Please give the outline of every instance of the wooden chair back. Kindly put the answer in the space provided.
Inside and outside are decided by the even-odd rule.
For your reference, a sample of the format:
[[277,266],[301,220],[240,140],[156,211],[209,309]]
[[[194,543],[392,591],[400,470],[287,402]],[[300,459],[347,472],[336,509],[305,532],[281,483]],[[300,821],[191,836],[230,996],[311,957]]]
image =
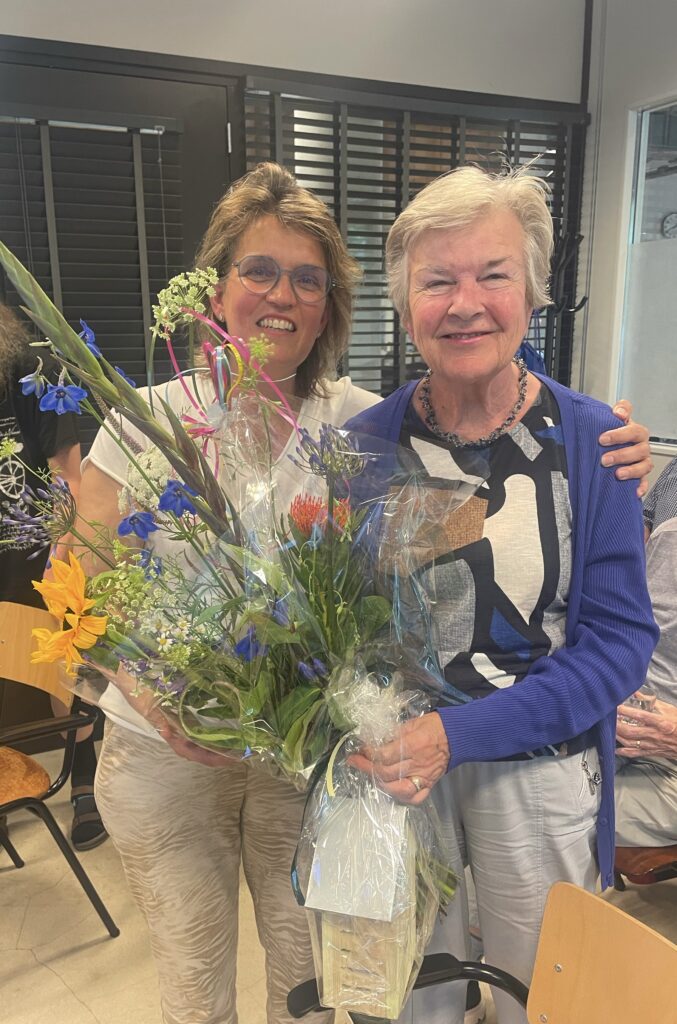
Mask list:
[[56,628],[55,619],[44,609],[31,607],[9,602],[0,602],[0,677],[34,687],[58,698],[69,709],[74,695],[61,685],[61,670],[58,664],[31,664],[31,655],[35,647],[35,641],[32,636],[32,629],[43,627],[52,630]]
[[638,1024],[642,1021],[659,1021],[663,1024],[677,1024],[677,1001],[675,997],[675,980],[677,976],[677,946],[642,923],[631,917],[602,898],[568,883],[555,883],[548,897],[527,1008],[528,1024]]

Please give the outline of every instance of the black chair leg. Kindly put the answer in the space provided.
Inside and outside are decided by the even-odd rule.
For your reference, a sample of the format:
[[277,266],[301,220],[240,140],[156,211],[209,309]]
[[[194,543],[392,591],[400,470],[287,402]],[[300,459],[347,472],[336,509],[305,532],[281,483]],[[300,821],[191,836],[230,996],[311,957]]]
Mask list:
[[[455,981],[483,981],[507,993],[525,1009],[529,993],[527,986],[504,970],[473,961],[461,961],[449,954],[428,954],[424,959],[415,983],[414,988],[419,989]],[[295,1019],[299,1019],[311,1012],[322,1010],[316,979],[313,978],[294,988],[288,995],[287,1004],[290,1015]],[[358,1014],[350,1013],[353,1024],[382,1024],[381,1019]]]
[[18,853],[11,841],[9,835],[6,815],[0,818],[0,844],[6,851],[10,857],[15,867],[20,868],[24,866],[24,862]]
[[36,799],[29,804],[25,805],[25,809],[30,811],[43,820],[91,902],[93,906],[109,933],[111,937],[117,937],[120,933],[88,876],[64,836],[48,807],[41,801]]

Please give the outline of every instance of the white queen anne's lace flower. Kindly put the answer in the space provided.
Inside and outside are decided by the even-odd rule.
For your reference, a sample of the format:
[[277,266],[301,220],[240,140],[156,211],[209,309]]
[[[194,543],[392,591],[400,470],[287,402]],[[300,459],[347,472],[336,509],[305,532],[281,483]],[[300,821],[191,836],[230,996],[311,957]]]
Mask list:
[[136,457],[136,465],[130,463],[126,484],[121,490],[119,500],[119,510],[123,515],[135,508],[150,510],[157,507],[158,497],[164,490],[169,479],[174,479],[176,475],[171,465],[161,451],[155,446],[151,446]]

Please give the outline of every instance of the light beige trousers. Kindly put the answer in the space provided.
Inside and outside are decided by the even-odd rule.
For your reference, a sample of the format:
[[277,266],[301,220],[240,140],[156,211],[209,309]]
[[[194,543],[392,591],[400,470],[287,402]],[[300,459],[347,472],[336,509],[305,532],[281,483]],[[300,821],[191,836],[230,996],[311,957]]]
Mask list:
[[[295,902],[290,885],[290,868],[300,828],[305,797],[287,783],[242,763],[213,769],[178,757],[166,744],[110,723],[98,763],[95,791],[101,817],[120,854],[132,895],[146,917],[159,976],[164,1024],[237,1024],[235,981],[238,932],[239,871],[241,862],[253,899],[259,936],[265,951],[268,1024],[292,1024],[285,1005],[288,990],[315,975],[305,913]],[[321,1013],[304,1018],[313,1024],[330,1024],[332,1013]]]

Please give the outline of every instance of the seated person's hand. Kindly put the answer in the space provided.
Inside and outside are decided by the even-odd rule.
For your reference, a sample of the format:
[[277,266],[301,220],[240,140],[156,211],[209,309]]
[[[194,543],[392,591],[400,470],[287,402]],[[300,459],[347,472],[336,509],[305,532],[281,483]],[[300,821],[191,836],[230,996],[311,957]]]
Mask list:
[[649,443],[649,430],[644,426],[631,420],[632,405],[628,400],[622,399],[613,408],[614,414],[624,421],[624,426],[603,433],[598,440],[601,446],[609,446],[626,443],[627,447],[603,455],[601,461],[603,466],[616,466],[615,475],[620,479],[641,479],[636,493],[642,498],[648,490],[648,476],[653,467]]
[[[618,710],[617,727],[617,754],[627,758],[650,757],[660,757],[677,759],[677,706],[657,699],[654,712],[648,712],[629,705],[621,705]],[[630,724],[623,719],[630,719],[638,724]]]

